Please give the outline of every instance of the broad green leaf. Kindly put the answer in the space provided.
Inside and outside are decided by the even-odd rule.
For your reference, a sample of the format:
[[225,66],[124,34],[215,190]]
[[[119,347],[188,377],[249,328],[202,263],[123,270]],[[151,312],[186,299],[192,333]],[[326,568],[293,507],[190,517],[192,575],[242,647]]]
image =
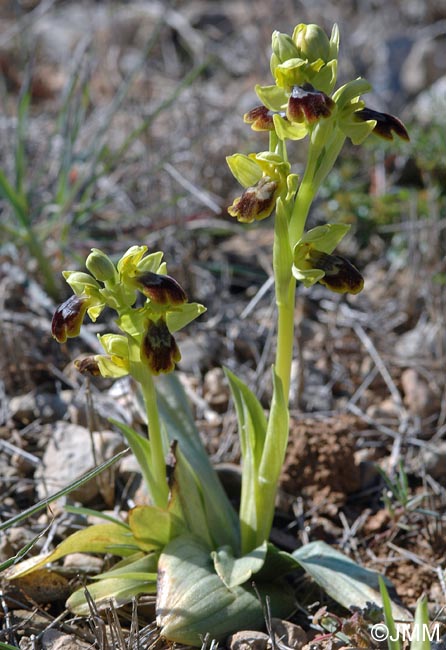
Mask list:
[[92,576],[92,579],[97,580],[126,577],[129,574],[144,573],[146,577],[145,579],[148,579],[148,574],[152,575],[151,579],[156,580],[157,573],[158,559],[159,555],[155,553],[143,554],[139,552],[122,560],[114,565],[112,569],[97,576]]
[[[179,517],[184,521],[185,527],[191,533],[195,535],[211,548],[215,546],[215,540],[212,535],[211,528],[208,521],[207,522],[203,490],[205,489],[199,480],[190,464],[178,447],[174,450],[175,462],[173,474],[171,481],[171,491],[169,507],[173,515],[178,514],[177,521]],[[172,532],[177,534],[181,531],[177,525],[176,529]]]
[[[379,575],[375,572],[362,567],[336,549],[321,541],[316,541],[303,546],[292,553],[292,555],[302,567],[335,601],[348,608],[352,605],[362,608],[366,606],[367,602],[373,602],[382,607],[382,600],[379,587]],[[411,614],[406,610],[392,601],[392,612],[397,620],[411,620]]]
[[217,574],[226,586],[230,589],[243,584],[249,580],[253,574],[258,573],[263,567],[267,553],[267,542],[245,555],[239,558],[235,558],[232,549],[227,546],[221,548],[211,553],[212,558],[214,562],[214,567]]
[[256,580],[267,582],[273,581],[286,575],[295,570],[300,568],[299,562],[289,553],[279,550],[276,546],[271,543],[267,543],[267,555],[263,567],[256,576]]
[[[147,574],[145,578],[138,579],[126,578],[124,577],[101,580],[88,586],[88,592],[99,610],[110,606],[119,607],[128,603],[135,597],[144,594],[151,594],[155,593],[157,588],[156,579],[150,579],[156,574]],[[72,594],[67,601],[66,605],[70,611],[82,616],[88,616],[91,612],[86,598],[84,589],[79,589]]]
[[[256,593],[251,586],[237,586],[229,590],[215,572],[209,550],[198,541],[190,536],[183,536],[177,538],[166,547],[159,560],[159,573],[157,599],[157,623],[161,628],[161,635],[172,641],[193,646],[202,646],[202,638],[208,633],[213,638],[219,640],[240,629],[258,629],[264,625],[264,615],[263,608]],[[290,613],[295,605],[290,589],[283,583],[273,583],[267,584],[256,582],[256,586],[263,601],[267,594],[270,598],[272,616],[284,617]]]
[[399,641],[395,622],[391,599],[390,599],[386,585],[382,577],[378,576],[379,586],[381,596],[385,623],[388,633],[387,642],[389,650],[401,650],[401,645]]
[[60,543],[54,551],[25,560],[7,571],[6,575],[7,579],[14,579],[25,575],[38,568],[42,567],[49,562],[53,562],[69,554],[82,552],[103,554],[110,553],[123,557],[133,554],[138,548],[137,542],[128,528],[120,524],[107,523],[90,526],[74,533]]
[[177,440],[181,451],[194,471],[196,478],[202,486],[202,496],[208,524],[217,546],[229,545],[236,550],[240,549],[240,541],[238,517],[228,498],[212,465],[197,430],[185,391],[179,380],[174,374],[170,373],[156,378],[159,411],[169,437],[169,441]]
[[168,511],[152,505],[146,506],[137,506],[130,510],[129,515],[129,525],[133,535],[139,547],[147,552],[154,550],[160,549],[166,545],[172,538],[180,534],[184,530],[178,518],[173,515]]

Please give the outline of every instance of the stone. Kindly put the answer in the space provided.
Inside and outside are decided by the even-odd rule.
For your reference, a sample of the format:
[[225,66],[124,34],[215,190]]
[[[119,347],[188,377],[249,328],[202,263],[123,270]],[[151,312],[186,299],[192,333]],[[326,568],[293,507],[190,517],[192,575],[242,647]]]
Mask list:
[[[36,471],[37,490],[39,498],[43,499],[50,493],[56,492],[95,467],[96,463],[101,463],[126,447],[120,434],[110,431],[95,432],[92,434],[96,452],[96,461],[93,456],[90,433],[86,428],[63,421],[59,421],[55,423],[53,434],[46,449],[41,465]],[[104,473],[98,477],[91,480],[70,493],[71,498],[86,504],[95,499],[100,491],[101,480],[104,481]]]

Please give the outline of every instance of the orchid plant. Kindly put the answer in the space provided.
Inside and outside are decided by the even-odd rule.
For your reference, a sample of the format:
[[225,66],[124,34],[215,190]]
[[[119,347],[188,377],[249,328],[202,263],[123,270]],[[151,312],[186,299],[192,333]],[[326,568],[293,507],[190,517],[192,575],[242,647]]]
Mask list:
[[[314,197],[336,160],[346,139],[360,145],[372,132],[390,140],[396,135],[408,141],[406,129],[396,117],[366,108],[361,96],[371,89],[366,80],[358,78],[335,90],[338,60],[339,33],[335,25],[329,38],[318,25],[298,24],[291,36],[275,31],[272,38],[271,70],[275,84],[255,87],[260,103],[243,117],[254,130],[269,133],[269,150],[247,155],[236,153],[227,159],[230,170],[244,189],[227,211],[241,223],[251,223],[274,215],[273,263],[278,323],[272,402],[267,416],[254,393],[233,373],[226,371],[237,413],[242,455],[242,481],[240,507],[237,515],[222,488],[203,447],[179,381],[171,373],[181,356],[173,335],[202,313],[205,307],[188,301],[183,288],[168,274],[160,252],[148,254],[145,246],[132,246],[115,265],[104,252],[94,249],[85,262],[89,273],[67,271],[63,275],[75,294],[56,310],[53,320],[53,336],[61,343],[79,334],[85,314],[95,321],[106,306],[116,311],[118,332],[98,336],[105,353],[79,361],[79,370],[108,377],[132,376],[140,387],[147,413],[148,437],[143,437],[124,424],[120,426],[138,460],[152,503],[130,510],[127,524],[117,520],[83,529],[62,542],[53,552],[21,563],[9,573],[13,579],[74,551],[113,553],[123,558],[110,571],[97,577],[89,589],[98,605],[128,602],[134,595],[157,592],[157,621],[164,636],[170,640],[198,646],[206,633],[219,640],[239,628],[263,625],[262,597],[269,596],[272,615],[285,616],[294,608],[294,593],[283,577],[297,567],[302,567],[343,605],[365,606],[367,601],[380,600],[377,576],[321,542],[313,542],[289,555],[268,542],[274,514],[276,493],[289,433],[288,401],[293,353],[296,282],[308,287],[318,282],[335,292],[357,294],[363,287],[363,277],[350,261],[333,252],[350,228],[343,224],[327,224],[307,230],[306,222]],[[308,139],[306,166],[302,178],[293,173],[287,152],[288,142]],[[82,589],[71,596],[67,605],[77,613],[88,613],[87,600]]]

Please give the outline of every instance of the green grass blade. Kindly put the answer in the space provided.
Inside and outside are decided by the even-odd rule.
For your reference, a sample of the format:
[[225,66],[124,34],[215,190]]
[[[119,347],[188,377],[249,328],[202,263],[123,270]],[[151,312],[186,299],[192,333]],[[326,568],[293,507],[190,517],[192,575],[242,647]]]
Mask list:
[[382,599],[384,616],[384,620],[388,633],[387,643],[388,645],[388,650],[401,650],[401,645],[398,639],[396,626],[392,611],[392,606],[388,591],[384,581],[380,575],[379,577],[379,586]]
[[409,650],[430,650],[431,644],[428,632],[429,632],[429,616],[427,599],[424,594],[417,602],[411,645]]

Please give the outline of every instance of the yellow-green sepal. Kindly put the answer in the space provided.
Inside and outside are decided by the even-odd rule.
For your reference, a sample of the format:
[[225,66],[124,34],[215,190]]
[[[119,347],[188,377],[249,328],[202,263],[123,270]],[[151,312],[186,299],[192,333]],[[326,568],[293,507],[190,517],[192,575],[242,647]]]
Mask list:
[[240,184],[245,188],[253,186],[259,181],[262,176],[262,171],[253,159],[243,154],[236,153],[226,158],[227,163],[233,175]]
[[265,86],[257,85],[255,87],[255,91],[262,104],[272,111],[284,111],[286,108],[288,100],[288,96],[283,88],[276,85]]

